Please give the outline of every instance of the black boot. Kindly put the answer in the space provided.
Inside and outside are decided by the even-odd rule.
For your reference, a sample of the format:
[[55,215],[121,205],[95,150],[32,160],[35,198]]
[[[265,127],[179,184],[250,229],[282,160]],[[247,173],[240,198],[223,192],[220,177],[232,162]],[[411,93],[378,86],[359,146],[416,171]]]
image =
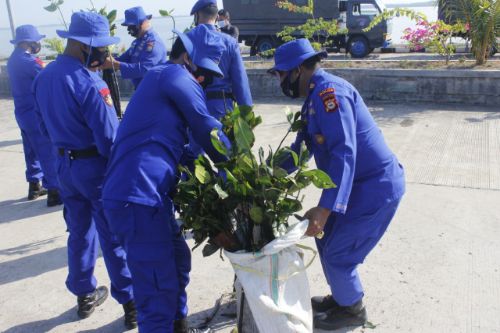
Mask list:
[[100,305],[105,301],[108,296],[108,290],[106,286],[101,286],[96,289],[93,293],[81,296],[78,296],[77,303],[78,301],[78,316],[82,319],[88,318],[94,311],[96,307]]
[[53,190],[48,190],[47,202],[47,206],[50,207],[51,207],[63,204],[62,203],[58,190],[52,189]]
[[333,299],[332,295],[328,295],[326,296],[316,296],[311,298],[311,302],[313,311],[316,312],[325,312],[328,310],[339,307],[341,306]]
[[124,317],[125,327],[129,330],[136,328],[137,328],[137,312],[134,301],[132,300],[123,305],[124,311]]
[[40,182],[30,182],[29,185],[28,200],[34,200],[41,196],[45,195],[47,194],[47,190],[41,186]]
[[190,328],[188,327],[188,323],[186,319],[181,319],[179,320],[175,320],[174,323],[174,333],[210,333],[212,329],[208,328],[201,329],[199,328]]
[[361,300],[359,302],[351,306],[344,307],[342,306],[328,310],[327,312],[318,314],[314,318],[314,327],[325,330],[335,330],[346,327],[355,326],[361,326],[367,323],[367,312]]

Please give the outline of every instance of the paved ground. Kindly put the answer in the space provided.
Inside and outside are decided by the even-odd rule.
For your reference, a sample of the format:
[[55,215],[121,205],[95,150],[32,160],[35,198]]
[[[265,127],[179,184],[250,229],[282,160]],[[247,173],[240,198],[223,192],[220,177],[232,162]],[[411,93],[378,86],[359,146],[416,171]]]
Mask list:
[[[371,321],[376,327],[373,332],[420,332],[487,333],[500,332],[500,164],[500,111],[463,106],[381,104],[372,104],[371,108],[389,143],[407,169],[408,190],[400,209],[387,234],[360,270],[366,291],[365,299]],[[13,101],[2,99],[0,103],[0,266],[0,332],[96,332],[113,333],[123,331],[120,307],[111,298],[89,319],[78,322],[75,310],[75,298],[66,291],[64,284],[66,269],[65,227],[60,208],[47,209],[43,198],[30,203],[25,200],[27,188],[23,181],[24,166],[20,136],[13,117]],[[194,251],[192,281],[189,288],[190,320],[197,324],[207,315],[220,295],[231,291],[232,270],[229,264],[216,256],[204,259],[199,251]],[[284,111],[287,101],[259,101],[257,110],[265,119],[258,130],[259,144],[275,146],[286,130]],[[321,272],[320,264],[317,260],[308,271],[312,295],[326,294],[327,288]],[[220,314],[212,324],[220,332],[229,332],[234,324],[230,318]],[[101,258],[96,266],[96,274],[101,284],[110,284]],[[309,189],[305,207],[315,204],[319,192]],[[359,328],[351,332],[368,332],[372,330]],[[289,105],[294,111],[299,105]]]

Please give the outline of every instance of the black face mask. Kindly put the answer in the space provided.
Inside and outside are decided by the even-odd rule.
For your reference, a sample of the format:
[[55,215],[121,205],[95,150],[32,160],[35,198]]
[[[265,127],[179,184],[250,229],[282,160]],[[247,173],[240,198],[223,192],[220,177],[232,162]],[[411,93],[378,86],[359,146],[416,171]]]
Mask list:
[[82,50],[83,55],[86,62],[86,65],[91,68],[95,68],[101,66],[109,55],[108,49],[104,50],[106,51],[101,51],[97,48],[92,46],[90,55],[85,51]]
[[34,42],[30,43],[31,54],[38,54],[40,52],[41,48],[41,44],[38,42]]
[[140,34],[139,33],[140,30],[138,26],[128,26],[127,28],[128,34],[132,36],[132,37],[136,37]]
[[204,89],[206,89],[209,85],[213,83],[214,75],[212,72],[200,67],[198,67],[196,71],[192,71],[192,74],[198,82],[202,87]]
[[300,94],[299,87],[301,73],[294,82],[291,82],[290,79],[291,73],[289,72],[286,77],[281,84],[281,89],[285,96],[289,97],[294,99],[300,97]]

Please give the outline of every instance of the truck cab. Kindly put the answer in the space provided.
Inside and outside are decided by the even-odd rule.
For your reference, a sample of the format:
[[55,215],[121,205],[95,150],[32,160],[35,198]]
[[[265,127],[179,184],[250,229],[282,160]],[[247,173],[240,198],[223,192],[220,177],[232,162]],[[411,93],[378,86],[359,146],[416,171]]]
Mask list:
[[[322,17],[326,20],[337,20],[340,27],[348,30],[347,34],[343,34],[332,37],[333,46],[338,49],[343,48],[355,58],[362,58],[372,52],[375,48],[387,46],[389,41],[388,26],[387,22],[383,21],[367,33],[362,30],[368,26],[375,16],[384,11],[384,5],[378,0],[314,0],[314,18]],[[232,24],[238,26],[240,33],[240,41],[251,47],[251,56],[276,47],[283,43],[276,35],[286,26],[296,26],[304,23],[312,17],[306,14],[294,13],[276,7],[277,0],[223,0],[224,8],[230,12]],[[294,4],[300,6],[307,5],[308,0],[288,0]],[[297,34],[296,38],[303,37]]]

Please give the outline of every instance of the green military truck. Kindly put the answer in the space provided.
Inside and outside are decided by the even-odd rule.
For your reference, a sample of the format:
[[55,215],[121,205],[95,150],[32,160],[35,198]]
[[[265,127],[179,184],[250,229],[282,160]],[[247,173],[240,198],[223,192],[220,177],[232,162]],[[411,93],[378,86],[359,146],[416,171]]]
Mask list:
[[[386,7],[378,0],[314,0],[314,16],[330,20],[338,20],[340,27],[348,29],[348,33],[344,35],[338,35],[332,38],[333,46],[338,49],[343,48],[356,58],[364,58],[376,48],[387,47],[390,42],[390,35],[388,31],[388,23],[384,21],[368,32],[363,31],[370,23],[374,17]],[[239,28],[240,33],[239,40],[251,48],[251,56],[278,46],[283,42],[275,35],[286,26],[296,26],[306,22],[310,15],[298,13],[293,13],[277,7],[277,0],[223,0],[224,8],[230,12],[231,23]],[[292,4],[303,6],[308,4],[308,0],[288,0]]]

